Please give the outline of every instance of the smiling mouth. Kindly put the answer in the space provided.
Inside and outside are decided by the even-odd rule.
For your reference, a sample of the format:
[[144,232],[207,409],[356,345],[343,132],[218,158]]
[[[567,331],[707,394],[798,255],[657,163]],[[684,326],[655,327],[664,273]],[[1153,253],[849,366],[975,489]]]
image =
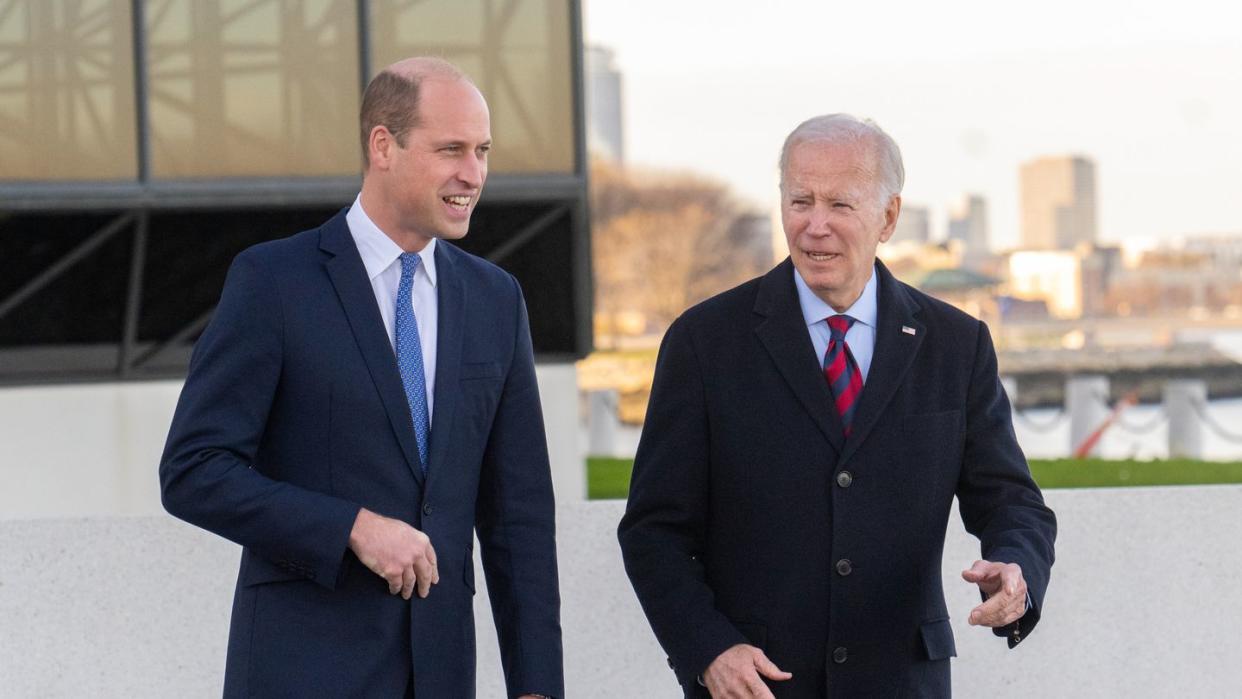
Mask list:
[[442,197],[442,200],[452,209],[463,212],[467,210],[472,200],[472,197],[463,195],[459,195],[455,196],[450,196]]
[[830,261],[841,256],[839,253],[825,253],[808,251],[804,251],[804,254],[813,261],[822,262]]

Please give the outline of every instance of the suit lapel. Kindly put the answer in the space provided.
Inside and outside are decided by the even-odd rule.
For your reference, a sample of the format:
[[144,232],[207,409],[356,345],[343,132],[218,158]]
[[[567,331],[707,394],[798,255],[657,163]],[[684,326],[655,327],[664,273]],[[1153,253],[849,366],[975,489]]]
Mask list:
[[820,369],[801,310],[794,284],[792,262],[788,259],[769,272],[761,279],[754,310],[764,319],[755,327],[755,333],[770,355],[784,379],[834,449],[840,454],[844,440],[842,427],[829,389]]
[[[914,318],[919,308],[881,262],[876,261],[876,270],[878,285],[876,341],[871,365],[854,419],[852,432],[841,458],[842,463],[847,461],[865,439],[893,397],[911,366],[921,344],[926,328]],[[904,328],[914,330],[912,334]]]
[[459,379],[464,331],[466,292],[455,258],[457,251],[443,240],[437,242],[435,252],[437,275],[438,315],[435,396],[429,453],[428,480],[434,480],[444,469],[456,404],[459,393]]
[[321,227],[321,249],[332,256],[325,262],[325,267],[348,319],[353,334],[385,409],[395,436],[400,444],[408,466],[418,482],[423,481],[412,420],[392,347],[388,339],[365,268],[347,225],[344,210]]

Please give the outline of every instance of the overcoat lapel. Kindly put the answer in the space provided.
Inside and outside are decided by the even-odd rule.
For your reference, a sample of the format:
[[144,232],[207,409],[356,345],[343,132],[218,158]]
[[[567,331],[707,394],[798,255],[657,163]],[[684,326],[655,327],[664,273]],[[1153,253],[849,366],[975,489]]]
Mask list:
[[456,257],[459,253],[443,240],[437,242],[435,251],[438,301],[437,358],[434,411],[430,439],[428,474],[429,482],[444,472],[459,389],[459,383],[467,292]]
[[783,262],[761,278],[754,311],[763,318],[755,328],[755,333],[770,355],[784,379],[834,449],[840,454],[844,440],[843,430],[830,391],[821,371],[802,313],[793,279],[793,266],[790,258]]
[[344,210],[321,227],[321,249],[331,256],[324,264],[344,310],[353,334],[385,409],[395,436],[403,451],[407,464],[416,480],[421,484],[423,480],[412,419],[392,346],[388,339],[365,268],[347,225]]
[[925,327],[915,319],[919,307],[881,262],[877,261],[875,267],[878,279],[876,340],[872,361],[854,418],[852,432],[841,457],[841,463],[846,462],[866,438],[895,394],[913,363],[925,333]]

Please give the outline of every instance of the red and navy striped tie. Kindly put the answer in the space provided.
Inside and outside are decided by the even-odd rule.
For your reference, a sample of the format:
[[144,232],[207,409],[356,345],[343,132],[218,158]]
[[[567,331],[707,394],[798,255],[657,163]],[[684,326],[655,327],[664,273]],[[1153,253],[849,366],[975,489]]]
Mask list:
[[861,373],[845,339],[845,335],[855,321],[852,317],[844,315],[834,315],[826,319],[831,335],[824,358],[823,369],[825,376],[835,400],[836,407],[841,418],[845,436],[850,436],[853,417],[863,385]]

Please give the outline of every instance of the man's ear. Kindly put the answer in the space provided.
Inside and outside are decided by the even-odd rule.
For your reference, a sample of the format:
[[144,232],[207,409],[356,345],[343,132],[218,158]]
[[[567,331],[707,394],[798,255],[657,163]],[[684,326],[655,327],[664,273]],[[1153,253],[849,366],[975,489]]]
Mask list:
[[383,125],[375,125],[368,136],[368,154],[371,167],[386,170],[389,166],[393,148],[398,146],[394,135]]
[[893,235],[900,213],[902,200],[900,195],[894,195],[889,198],[889,202],[884,211],[884,226],[878,239],[882,242],[887,242]]

